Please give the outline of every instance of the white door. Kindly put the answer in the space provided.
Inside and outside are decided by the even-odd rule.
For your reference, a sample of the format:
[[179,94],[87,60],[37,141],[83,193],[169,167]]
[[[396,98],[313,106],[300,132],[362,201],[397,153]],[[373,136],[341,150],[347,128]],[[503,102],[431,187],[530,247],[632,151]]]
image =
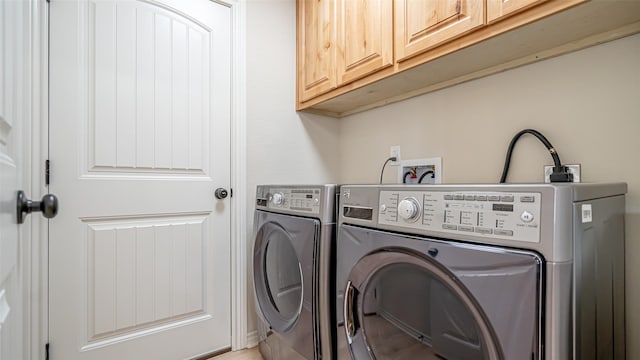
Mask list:
[[19,226],[16,221],[16,193],[21,187],[20,175],[24,168],[24,145],[21,132],[24,128],[29,98],[26,83],[26,54],[24,46],[27,6],[21,1],[0,1],[0,360],[22,359],[24,347],[23,328],[24,318],[22,313],[24,301],[23,290],[25,282],[19,260],[24,250],[23,244],[19,243]]
[[184,359],[230,347],[231,336],[230,317],[230,199],[217,200],[213,195],[216,188],[228,188],[230,181],[230,8],[208,0],[119,1],[109,0],[52,0],[50,6],[50,126],[51,192],[59,196],[59,215],[50,222],[50,351],[53,360]]

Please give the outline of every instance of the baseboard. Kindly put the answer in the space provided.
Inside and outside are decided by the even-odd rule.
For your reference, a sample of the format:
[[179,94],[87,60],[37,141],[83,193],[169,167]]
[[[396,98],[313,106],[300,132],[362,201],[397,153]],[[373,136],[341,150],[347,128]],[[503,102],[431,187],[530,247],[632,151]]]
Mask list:
[[259,341],[258,334],[257,330],[256,330],[249,332],[247,335],[247,348],[252,348],[258,345]]

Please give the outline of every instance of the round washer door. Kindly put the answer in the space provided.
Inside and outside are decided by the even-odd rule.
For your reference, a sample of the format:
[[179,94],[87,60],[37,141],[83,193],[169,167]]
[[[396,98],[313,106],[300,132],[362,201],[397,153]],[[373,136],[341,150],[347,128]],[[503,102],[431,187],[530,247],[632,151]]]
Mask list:
[[314,291],[313,282],[315,248],[318,243],[320,225],[318,220],[287,215],[256,211],[254,222],[255,242],[253,252],[254,285],[259,313],[273,330],[286,336],[287,341],[302,354],[313,356],[313,316],[312,311]]
[[290,235],[279,224],[272,222],[268,222],[257,231],[254,254],[255,286],[259,305],[263,315],[273,329],[280,332],[286,332],[294,325],[300,315],[303,302],[303,279],[302,266]]
[[468,290],[444,267],[422,255],[398,249],[387,249],[364,257],[353,267],[348,279],[343,303],[344,328],[351,353],[357,359],[468,359],[503,359],[494,331],[482,310]]

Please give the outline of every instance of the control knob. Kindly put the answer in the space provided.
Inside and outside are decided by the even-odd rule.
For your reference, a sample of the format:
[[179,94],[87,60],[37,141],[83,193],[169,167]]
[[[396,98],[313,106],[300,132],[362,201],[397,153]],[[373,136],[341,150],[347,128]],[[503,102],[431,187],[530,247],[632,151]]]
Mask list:
[[531,212],[527,211],[523,211],[520,217],[523,222],[528,223],[532,222],[534,220],[534,216]]
[[399,203],[398,208],[398,215],[403,219],[407,221],[416,221],[420,214],[420,206],[418,202],[415,198],[405,198]]
[[284,196],[281,192],[277,192],[272,195],[272,199],[271,200],[273,205],[282,205],[284,201]]

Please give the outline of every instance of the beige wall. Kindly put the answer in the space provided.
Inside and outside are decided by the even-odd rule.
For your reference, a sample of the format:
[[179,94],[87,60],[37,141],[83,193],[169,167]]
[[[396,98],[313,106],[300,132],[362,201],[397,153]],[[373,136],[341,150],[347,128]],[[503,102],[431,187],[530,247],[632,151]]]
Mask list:
[[[338,119],[323,118],[318,120],[318,116],[295,113],[295,0],[248,0],[246,4],[247,38],[247,178],[248,223],[247,230],[248,250],[250,254],[253,244],[252,233],[256,184],[292,183],[336,183],[338,171]],[[253,298],[251,273],[249,273],[249,332],[256,328]]]
[[[345,118],[340,121],[340,182],[345,183],[370,183],[378,181],[382,163],[388,157],[390,145],[400,145],[403,160],[441,156],[443,160],[443,181],[451,183],[490,183],[499,181],[507,145],[514,134],[521,129],[534,128],[546,135],[558,151],[564,163],[581,164],[583,182],[623,181],[628,182],[626,230],[627,339],[629,358],[640,359],[640,314],[636,306],[640,303],[640,178],[640,34],[481,79]],[[518,142],[512,161],[509,180],[513,182],[541,182],[543,164],[552,164],[545,147],[532,137],[526,136]],[[397,168],[389,167],[385,173],[385,181],[394,182]]]

